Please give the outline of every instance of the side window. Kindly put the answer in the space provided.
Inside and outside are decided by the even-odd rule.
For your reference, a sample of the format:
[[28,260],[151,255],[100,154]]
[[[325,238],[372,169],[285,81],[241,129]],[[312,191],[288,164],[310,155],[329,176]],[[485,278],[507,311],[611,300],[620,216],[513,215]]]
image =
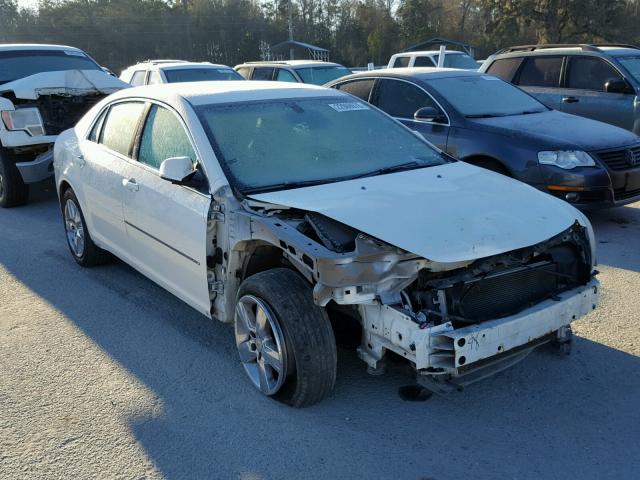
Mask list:
[[146,120],[141,139],[138,157],[138,161],[154,168],[159,169],[160,165],[165,159],[173,157],[188,156],[195,164],[196,160],[196,155],[189,138],[183,126],[175,114],[164,108],[153,105],[150,110]]
[[507,82],[512,82],[516,73],[522,62],[523,58],[521,57],[514,58],[507,58],[494,61],[487,70],[486,73],[499,78]]
[[250,67],[242,67],[237,69],[237,73],[239,74],[246,79],[250,78],[249,77],[250,71]]
[[418,56],[417,58],[416,56],[414,63],[414,67],[433,67],[437,65],[434,62],[430,57],[426,56]]
[[123,155],[129,156],[133,138],[144,106],[143,102],[129,102],[125,103],[119,103],[111,106],[104,122],[104,126],[100,135],[99,143],[103,144],[110,149]]
[[99,117],[95,123],[88,137],[87,136],[88,140],[94,142],[98,142],[100,136],[100,132],[105,118],[107,114],[108,109],[104,109],[101,113]]
[[360,80],[352,81],[341,84],[337,86],[337,89],[353,95],[363,100],[368,102],[370,94],[374,84],[374,80],[367,79],[369,80]]
[[394,117],[400,118],[413,119],[414,113],[420,108],[429,106],[439,109],[436,103],[423,90],[412,84],[403,81],[384,79],[379,81],[375,95],[374,104],[383,111]]
[[597,58],[591,57],[574,57],[570,59],[568,75],[568,88],[575,89],[580,89],[596,91],[605,91],[605,85],[608,80],[621,78],[618,72],[607,63]]
[[294,76],[292,73],[287,70],[278,67],[277,72],[276,79],[277,81],[290,82],[298,82],[298,81]]
[[259,68],[254,68],[252,79],[253,80],[272,80],[274,71],[274,68],[263,68],[257,67]]
[[399,68],[408,67],[409,65],[410,57],[408,56],[401,56],[396,58],[392,66],[392,68]]
[[518,84],[522,86],[547,87],[559,87],[560,77],[563,59],[563,57],[527,57],[524,66],[521,71]]
[[147,84],[150,85],[161,84],[162,80],[159,73],[156,71],[151,71],[149,75],[148,81]]
[[129,83],[133,86],[139,86],[144,85],[145,78],[146,74],[146,71],[140,70],[139,71],[135,71]]

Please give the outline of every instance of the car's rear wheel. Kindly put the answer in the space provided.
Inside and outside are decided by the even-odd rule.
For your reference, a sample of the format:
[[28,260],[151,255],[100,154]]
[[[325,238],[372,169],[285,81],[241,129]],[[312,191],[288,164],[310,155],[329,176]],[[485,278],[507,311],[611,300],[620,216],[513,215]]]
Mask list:
[[28,202],[29,194],[29,187],[24,183],[20,174],[14,162],[12,161],[8,152],[0,147],[0,207],[7,208],[24,205]]
[[94,244],[86,225],[85,219],[74,191],[69,188],[62,194],[61,204],[66,237],[68,246],[75,261],[82,266],[87,267],[91,267],[105,263],[110,259],[110,255],[105,251]]
[[318,403],[330,393],[334,385],[336,376],[337,356],[335,339],[326,311],[314,304],[311,289],[304,279],[294,271],[280,268],[259,273],[250,277],[242,283],[237,296],[235,319],[235,338],[242,365],[253,385],[264,394],[295,407],[301,407]]

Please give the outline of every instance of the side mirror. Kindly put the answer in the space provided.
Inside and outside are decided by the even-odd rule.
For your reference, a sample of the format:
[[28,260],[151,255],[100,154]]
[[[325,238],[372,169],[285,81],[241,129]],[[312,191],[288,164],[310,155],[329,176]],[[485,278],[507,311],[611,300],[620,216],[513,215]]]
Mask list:
[[190,180],[192,176],[196,173],[192,160],[189,157],[184,156],[180,157],[174,157],[165,159],[160,166],[160,177],[165,180],[169,181],[176,184],[182,184]]
[[441,112],[437,109],[433,107],[424,107],[417,110],[414,114],[414,119],[417,121],[434,123],[439,123],[443,121],[443,116]]
[[606,81],[605,86],[605,92],[610,93],[633,93],[632,87],[628,84],[626,80],[618,78],[613,78]]

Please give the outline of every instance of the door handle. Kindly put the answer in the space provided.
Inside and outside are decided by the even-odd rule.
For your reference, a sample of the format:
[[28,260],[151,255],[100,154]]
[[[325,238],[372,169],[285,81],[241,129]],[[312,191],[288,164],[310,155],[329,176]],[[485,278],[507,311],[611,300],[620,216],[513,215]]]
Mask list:
[[562,100],[563,103],[578,103],[580,100],[578,98],[571,96],[567,96],[569,97],[563,97]]
[[137,191],[139,190],[139,186],[135,179],[122,179],[122,185],[127,188],[131,191]]

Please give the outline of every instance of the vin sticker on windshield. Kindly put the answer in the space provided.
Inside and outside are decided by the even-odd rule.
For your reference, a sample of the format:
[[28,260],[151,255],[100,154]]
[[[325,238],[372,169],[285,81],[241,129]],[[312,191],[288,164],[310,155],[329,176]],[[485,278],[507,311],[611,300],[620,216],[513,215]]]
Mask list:
[[329,104],[329,108],[330,107],[339,112],[344,112],[362,110],[369,110],[369,107],[363,104],[355,102],[349,102],[347,103],[343,103]]
[[64,50],[64,52],[66,55],[75,56],[85,57],[85,54],[82,52],[78,51]]

